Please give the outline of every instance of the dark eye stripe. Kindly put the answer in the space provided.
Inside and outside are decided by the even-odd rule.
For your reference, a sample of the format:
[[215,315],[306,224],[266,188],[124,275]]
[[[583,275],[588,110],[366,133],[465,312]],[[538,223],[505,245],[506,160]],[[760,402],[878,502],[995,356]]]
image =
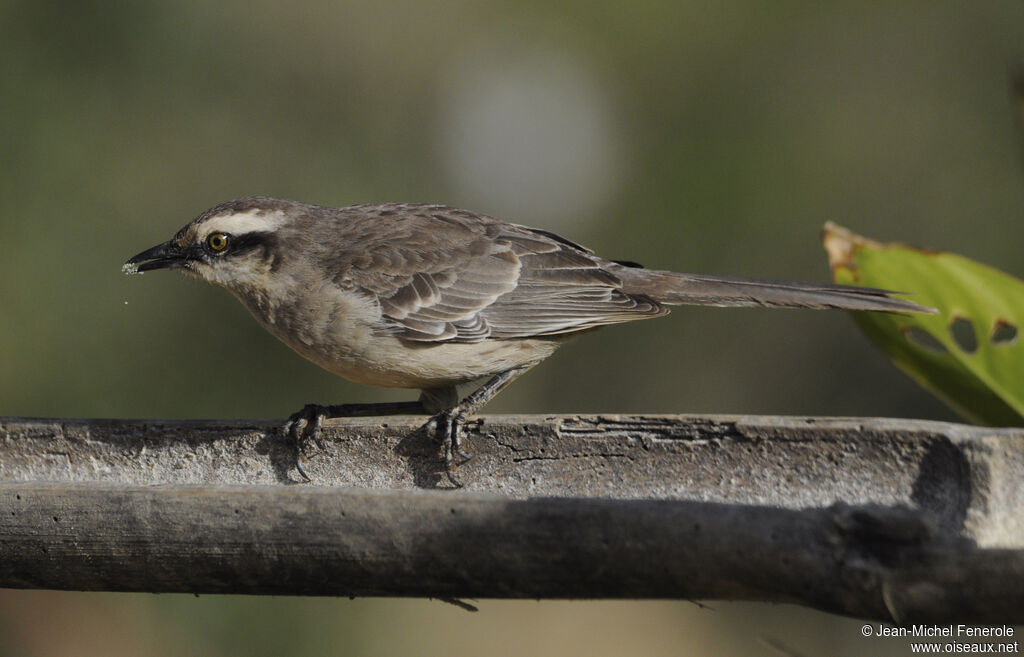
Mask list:
[[258,231],[236,235],[218,232],[209,233],[200,245],[211,256],[236,256],[259,249],[264,249],[270,246],[276,241],[272,232],[262,231]]
[[258,231],[234,236],[231,241],[232,253],[237,254],[243,253],[254,250],[258,248],[270,246],[274,241],[274,233],[265,231]]

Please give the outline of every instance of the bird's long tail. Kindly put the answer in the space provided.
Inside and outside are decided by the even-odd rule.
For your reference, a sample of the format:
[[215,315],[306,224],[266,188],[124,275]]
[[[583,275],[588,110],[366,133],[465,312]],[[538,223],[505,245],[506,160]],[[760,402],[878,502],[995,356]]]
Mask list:
[[623,281],[623,291],[629,294],[641,294],[669,305],[752,306],[871,311],[937,313],[935,309],[892,297],[899,292],[873,288],[793,281],[756,279],[679,273],[638,268],[623,267],[615,272]]

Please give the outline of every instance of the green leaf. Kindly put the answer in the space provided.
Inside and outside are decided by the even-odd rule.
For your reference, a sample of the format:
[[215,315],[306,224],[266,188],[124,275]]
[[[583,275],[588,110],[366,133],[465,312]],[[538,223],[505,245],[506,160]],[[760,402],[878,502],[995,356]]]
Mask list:
[[855,320],[868,337],[890,357],[897,366],[971,422],[997,426],[1024,426],[1024,350],[1018,333],[1024,325],[1024,281],[956,254],[919,249],[898,243],[885,244],[866,239],[830,222],[826,225],[822,236],[836,283],[909,291],[913,302],[938,309],[935,315],[916,314],[854,313]]

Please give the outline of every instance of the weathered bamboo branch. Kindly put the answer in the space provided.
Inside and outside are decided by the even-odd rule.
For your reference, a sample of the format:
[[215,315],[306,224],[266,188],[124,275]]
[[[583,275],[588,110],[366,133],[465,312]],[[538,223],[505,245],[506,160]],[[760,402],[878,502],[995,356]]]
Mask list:
[[1024,431],[898,420],[754,417],[616,416],[489,416],[470,424],[466,443],[476,457],[459,470],[465,489],[444,491],[437,445],[417,429],[424,418],[360,418],[327,422],[324,452],[311,453],[304,465],[314,482],[301,484],[294,467],[295,451],[275,424],[255,421],[207,422],[0,419],[0,586],[61,589],[500,598],[673,598],[791,601],[838,613],[903,622],[1024,623]]

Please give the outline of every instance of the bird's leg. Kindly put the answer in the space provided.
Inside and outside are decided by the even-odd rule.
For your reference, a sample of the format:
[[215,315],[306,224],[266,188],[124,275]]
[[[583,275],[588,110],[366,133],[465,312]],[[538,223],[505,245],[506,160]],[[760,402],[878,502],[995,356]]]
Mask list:
[[428,414],[427,410],[420,401],[408,402],[363,403],[330,405],[308,404],[290,416],[284,428],[286,434],[292,438],[296,451],[296,468],[300,475],[308,481],[312,480],[301,465],[305,442],[311,440],[324,452],[326,448],[320,437],[322,425],[325,419],[344,417],[360,417],[384,415],[407,415]]
[[[432,418],[426,425],[427,430],[432,432],[437,431],[444,446],[444,461],[447,479],[458,489],[463,485],[456,479],[454,472],[457,466],[471,459],[473,455],[463,452],[461,444],[461,428],[468,416],[476,412],[501,391],[533,366],[526,365],[507,370],[494,376],[454,406],[443,410]],[[461,460],[456,464],[456,457]]]

